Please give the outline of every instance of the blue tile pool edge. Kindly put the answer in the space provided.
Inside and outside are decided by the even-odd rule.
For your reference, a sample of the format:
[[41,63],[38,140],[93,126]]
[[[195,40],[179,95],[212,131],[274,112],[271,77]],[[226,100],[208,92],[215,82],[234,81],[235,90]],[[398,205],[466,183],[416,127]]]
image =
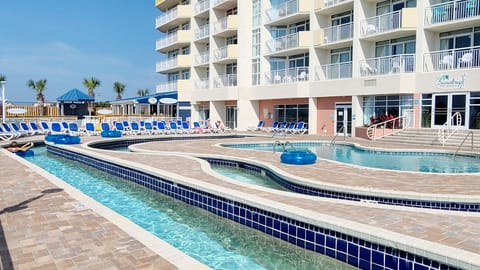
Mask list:
[[472,202],[440,201],[418,200],[400,197],[382,197],[375,195],[368,195],[343,191],[339,191],[326,188],[319,188],[300,184],[289,180],[276,173],[271,169],[266,166],[262,166],[243,161],[224,158],[212,157],[208,157],[202,156],[201,159],[205,160],[212,165],[234,168],[241,168],[258,174],[264,172],[266,177],[267,177],[289,190],[293,192],[308,195],[327,198],[355,201],[364,201],[381,204],[420,208],[456,211],[476,212],[480,212],[480,203]]
[[160,176],[154,175],[116,164],[62,148],[57,146],[47,145],[48,152],[71,160],[77,161],[121,178],[138,184],[182,201],[190,205],[201,208],[219,216],[260,231],[303,248],[323,254],[362,269],[442,269],[449,270],[466,269],[459,266],[454,266],[416,254],[393,247],[389,247],[330,229],[310,224],[284,216],[250,205],[171,181]]

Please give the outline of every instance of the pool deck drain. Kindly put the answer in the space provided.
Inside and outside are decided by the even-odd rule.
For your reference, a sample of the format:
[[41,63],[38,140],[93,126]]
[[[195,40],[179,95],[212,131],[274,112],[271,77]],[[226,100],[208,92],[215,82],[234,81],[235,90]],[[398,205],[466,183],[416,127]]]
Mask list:
[[[110,156],[165,171],[170,171],[179,176],[198,180],[230,190],[232,194],[250,194],[266,200],[279,203],[271,206],[280,208],[285,205],[290,205],[304,210],[338,218],[354,221],[360,224],[431,242],[434,248],[435,243],[476,254],[480,252],[480,213],[466,213],[347,202],[331,199],[312,198],[301,195],[287,195],[219,179],[204,171],[199,161],[188,157],[161,153],[172,152],[193,154],[197,153],[215,155],[222,155],[264,163],[295,176],[348,187],[372,189],[403,193],[447,194],[480,199],[480,175],[455,175],[423,174],[377,170],[372,170],[319,160],[316,165],[304,166],[296,166],[280,164],[278,155],[266,152],[219,148],[214,144],[230,142],[274,141],[279,139],[264,137],[244,139],[192,140],[147,143],[136,146],[136,148],[159,153],[125,153],[117,152],[112,156],[111,151],[87,149],[83,146],[76,146],[82,150]],[[146,269],[161,264],[163,269],[173,269],[177,267],[159,256],[90,209],[85,209],[73,199],[63,192],[46,194],[38,199],[27,203],[27,208],[1,214],[0,219],[4,234],[1,250],[7,250],[16,269],[32,269],[32,266],[53,265],[57,265],[51,269],[64,269],[58,263],[81,263],[106,266],[110,264],[127,266],[140,269]],[[142,264],[138,263],[134,266],[132,261],[126,262],[123,256],[100,256],[101,252],[86,255],[90,259],[86,261],[76,257],[86,254],[82,247],[68,247],[74,257],[57,259],[53,257],[44,261],[36,260],[39,256],[31,255],[31,260],[23,263],[24,257],[14,256],[16,248],[44,249],[41,240],[50,235],[56,236],[57,242],[51,245],[65,247],[63,241],[69,233],[90,236],[91,245],[97,248],[108,248],[95,246],[103,243],[113,250],[104,252],[115,255],[119,239],[127,239],[144,254]],[[3,172],[15,167],[9,175],[1,174],[0,179],[4,187],[0,207],[7,208],[36,197],[41,191],[56,188],[42,177],[4,154],[0,154]],[[58,216],[71,216],[80,220],[72,224],[62,219],[61,226],[55,227],[44,224],[57,223]],[[314,141],[329,138],[309,136],[295,136],[286,139],[293,141],[297,139]],[[108,241],[96,239],[99,227],[111,236]],[[351,139],[350,141],[376,147],[389,146]],[[412,148],[418,150],[419,146],[398,145],[394,148]],[[82,141],[97,140],[99,137],[88,137]],[[72,246],[75,241],[67,241]],[[91,219],[101,221],[94,223]],[[15,244],[13,249],[10,241]]]

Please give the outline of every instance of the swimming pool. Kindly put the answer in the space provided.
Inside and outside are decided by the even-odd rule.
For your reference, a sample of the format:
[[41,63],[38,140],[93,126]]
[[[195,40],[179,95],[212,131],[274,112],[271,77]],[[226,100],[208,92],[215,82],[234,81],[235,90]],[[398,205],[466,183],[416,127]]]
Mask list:
[[302,249],[259,232],[245,227],[161,194],[82,164],[46,153],[45,147],[35,147],[35,156],[26,159],[43,168],[106,206],[130,219],[140,226],[179,249],[214,269],[356,269],[350,266],[314,252]]
[[223,166],[216,165],[212,165],[211,167],[213,171],[237,181],[250,184],[257,185],[269,188],[285,191],[290,191],[277,183],[269,177],[260,173],[254,173],[254,171],[243,169],[245,168],[235,168]]
[[[480,173],[480,160],[479,156],[457,155],[454,159],[452,154],[446,153],[415,151],[400,151],[369,149],[362,148],[352,145],[335,144],[316,142],[293,142],[286,145],[286,149],[289,150],[290,145],[297,149],[308,149],[315,153],[319,158],[331,160],[343,163],[373,168],[404,171],[436,173]],[[246,144],[222,144],[223,147],[242,149],[246,149],[268,151],[283,151],[283,148],[273,143],[248,143]]]

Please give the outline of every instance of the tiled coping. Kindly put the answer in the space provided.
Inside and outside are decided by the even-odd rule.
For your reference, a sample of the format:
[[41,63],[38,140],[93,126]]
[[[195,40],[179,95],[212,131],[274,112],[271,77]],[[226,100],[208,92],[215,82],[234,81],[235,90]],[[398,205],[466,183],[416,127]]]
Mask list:
[[239,161],[214,158],[203,157],[203,159],[209,162],[210,164],[234,168],[242,168],[255,173],[259,174],[263,172],[269,178],[281,185],[287,189],[297,193],[328,198],[356,201],[363,201],[373,203],[422,208],[474,212],[480,212],[480,203],[470,202],[435,201],[394,198],[382,197],[370,195],[366,195],[323,189],[304,185],[290,181],[278,175],[270,169],[249,163]]
[[[228,195],[219,187],[210,187],[205,183],[196,183],[193,179],[190,184],[182,179],[173,179],[173,175],[161,176],[145,166],[141,168],[134,168],[133,163],[109,157],[95,153],[98,157],[93,157],[91,152],[71,148],[67,146],[47,146],[49,152],[92,166],[98,169],[162,193],[225,218],[289,242],[298,246],[320,253],[363,269],[407,269],[417,270],[440,269],[480,269],[478,262],[478,255],[465,251],[440,245],[430,246],[429,242],[389,232],[390,236],[382,235],[381,229],[364,226],[352,222],[331,217],[320,222],[304,221],[301,216],[288,209],[281,211],[270,207],[266,204],[262,206],[247,195],[240,198]],[[397,239],[384,239],[391,236]]]

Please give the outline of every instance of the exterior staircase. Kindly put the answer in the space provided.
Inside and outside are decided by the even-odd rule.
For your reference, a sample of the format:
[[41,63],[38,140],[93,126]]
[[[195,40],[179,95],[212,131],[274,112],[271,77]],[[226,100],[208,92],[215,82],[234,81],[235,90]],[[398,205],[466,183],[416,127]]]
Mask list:
[[[392,143],[416,145],[421,145],[425,146],[430,145],[440,147],[442,147],[442,143],[438,139],[438,129],[419,129],[409,128],[394,134],[380,138],[376,139],[376,141],[387,143]],[[470,131],[474,132],[473,133],[473,139],[474,145],[473,150],[471,150],[471,135],[466,139],[460,151],[471,151],[478,153],[480,152],[480,130],[459,130],[451,136],[445,143],[443,149],[455,151],[460,145]]]

